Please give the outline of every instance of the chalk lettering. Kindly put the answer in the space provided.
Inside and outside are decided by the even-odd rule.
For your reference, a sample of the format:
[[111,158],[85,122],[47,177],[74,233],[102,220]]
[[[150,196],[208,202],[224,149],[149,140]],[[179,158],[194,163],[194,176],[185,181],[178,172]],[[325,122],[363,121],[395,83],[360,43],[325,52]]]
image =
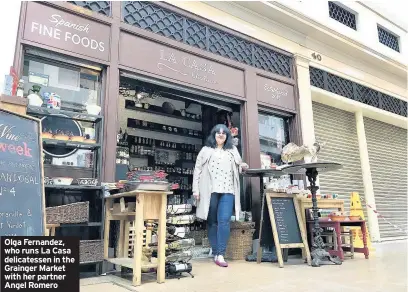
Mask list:
[[12,133],[12,129],[16,127],[12,126],[9,126],[4,124],[0,124],[0,138],[3,138],[11,141],[18,142],[20,137],[17,135]]

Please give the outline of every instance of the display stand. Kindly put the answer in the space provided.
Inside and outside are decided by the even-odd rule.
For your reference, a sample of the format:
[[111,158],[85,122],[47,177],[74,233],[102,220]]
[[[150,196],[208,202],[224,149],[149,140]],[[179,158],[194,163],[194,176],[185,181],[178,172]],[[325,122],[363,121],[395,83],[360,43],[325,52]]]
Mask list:
[[[141,285],[141,277],[142,269],[150,269],[157,268],[157,282],[162,284],[165,280],[165,263],[166,257],[165,253],[166,237],[166,222],[167,196],[172,194],[172,192],[160,191],[135,191],[116,194],[105,198],[106,202],[105,207],[104,253],[104,259],[113,264],[133,269],[133,286]],[[157,263],[143,261],[143,229],[145,220],[158,220],[158,236]],[[109,258],[108,254],[109,246],[110,220],[120,220],[119,243],[119,250],[116,258]],[[113,207],[114,199],[129,198],[136,198],[136,208],[135,212],[127,212],[113,213],[111,209]],[[125,229],[127,222],[134,220],[135,232],[134,255],[133,259],[128,257],[129,242],[126,239]]]
[[305,171],[310,185],[309,189],[310,189],[312,195],[313,215],[313,223],[314,221],[313,230],[314,236],[312,244],[312,267],[318,267],[327,261],[329,261],[335,264],[339,265],[343,264],[339,257],[332,257],[325,249],[325,244],[321,236],[322,230],[319,224],[318,209],[317,202],[316,193],[319,188],[316,184],[317,175],[319,173],[337,170],[343,167],[342,165],[337,163],[323,162],[318,163],[307,163],[296,165],[289,166],[283,169],[284,172],[288,174],[300,174]]

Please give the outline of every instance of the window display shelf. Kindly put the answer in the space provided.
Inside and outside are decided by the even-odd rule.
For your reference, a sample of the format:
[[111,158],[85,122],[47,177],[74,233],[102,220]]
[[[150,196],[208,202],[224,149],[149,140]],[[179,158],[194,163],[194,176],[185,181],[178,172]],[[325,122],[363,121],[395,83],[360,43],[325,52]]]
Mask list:
[[102,190],[103,188],[103,186],[91,186],[73,185],[44,185],[45,189],[50,189],[69,190]]
[[102,116],[98,115],[90,115],[86,113],[80,113],[71,111],[52,109],[44,107],[28,106],[27,107],[27,114],[39,116],[43,116],[60,115],[61,118],[72,119],[78,121],[91,122],[95,123],[100,121],[102,120]]
[[83,223],[62,223],[58,224],[58,228],[62,228],[67,227],[65,228],[80,227],[101,227],[103,223],[101,222],[85,222]]
[[94,169],[90,167],[82,167],[66,165],[60,165],[48,164],[44,164],[44,168],[61,169],[67,171],[91,171]]
[[198,123],[202,123],[201,119],[195,119],[187,117],[170,114],[161,111],[155,110],[142,108],[136,107],[128,103],[133,101],[126,100],[126,103],[125,108],[131,110],[148,113],[162,116],[169,117],[177,119],[189,121]]
[[[202,139],[202,136],[200,135],[196,136],[172,131],[172,132],[164,130],[157,128],[152,128],[134,124],[134,119],[128,119],[128,127],[136,129],[138,129],[155,132],[162,133],[167,133],[165,134],[180,136],[193,138],[198,139]],[[156,125],[158,125],[157,123]]]
[[153,148],[154,145],[155,149],[163,150],[167,150],[181,152],[196,153],[200,152],[195,150],[190,149],[190,150],[184,148],[184,149],[182,148],[181,143],[177,143],[171,142],[168,143],[175,144],[176,144],[176,148],[163,146],[157,146],[160,145],[160,142],[169,142],[167,141],[162,141],[156,140],[155,145],[138,143],[131,143],[127,148],[131,147],[132,146],[140,146],[148,148]]
[[63,140],[51,139],[44,139],[43,137],[43,144],[46,146],[53,146],[69,148],[75,148],[91,150],[99,149],[102,146],[98,143],[90,143],[74,142],[67,140],[68,141]]

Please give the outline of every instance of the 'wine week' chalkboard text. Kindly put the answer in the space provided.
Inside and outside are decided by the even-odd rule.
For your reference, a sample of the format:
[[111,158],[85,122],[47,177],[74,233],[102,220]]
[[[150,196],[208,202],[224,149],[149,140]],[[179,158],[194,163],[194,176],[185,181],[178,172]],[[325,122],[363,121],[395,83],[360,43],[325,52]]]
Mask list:
[[18,115],[7,111],[0,110],[0,236],[35,236],[44,235],[44,189],[43,185],[42,152],[40,132],[40,121],[31,117]]

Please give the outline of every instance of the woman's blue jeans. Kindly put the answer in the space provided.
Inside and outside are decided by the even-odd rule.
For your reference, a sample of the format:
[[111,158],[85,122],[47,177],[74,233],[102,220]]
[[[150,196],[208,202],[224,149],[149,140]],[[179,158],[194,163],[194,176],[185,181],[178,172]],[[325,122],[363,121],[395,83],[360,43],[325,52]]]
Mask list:
[[234,207],[234,203],[235,195],[228,193],[212,193],[211,196],[209,211],[207,220],[208,226],[208,236],[209,240],[212,250],[213,255],[225,255],[226,249],[230,234],[230,221],[233,211]]

